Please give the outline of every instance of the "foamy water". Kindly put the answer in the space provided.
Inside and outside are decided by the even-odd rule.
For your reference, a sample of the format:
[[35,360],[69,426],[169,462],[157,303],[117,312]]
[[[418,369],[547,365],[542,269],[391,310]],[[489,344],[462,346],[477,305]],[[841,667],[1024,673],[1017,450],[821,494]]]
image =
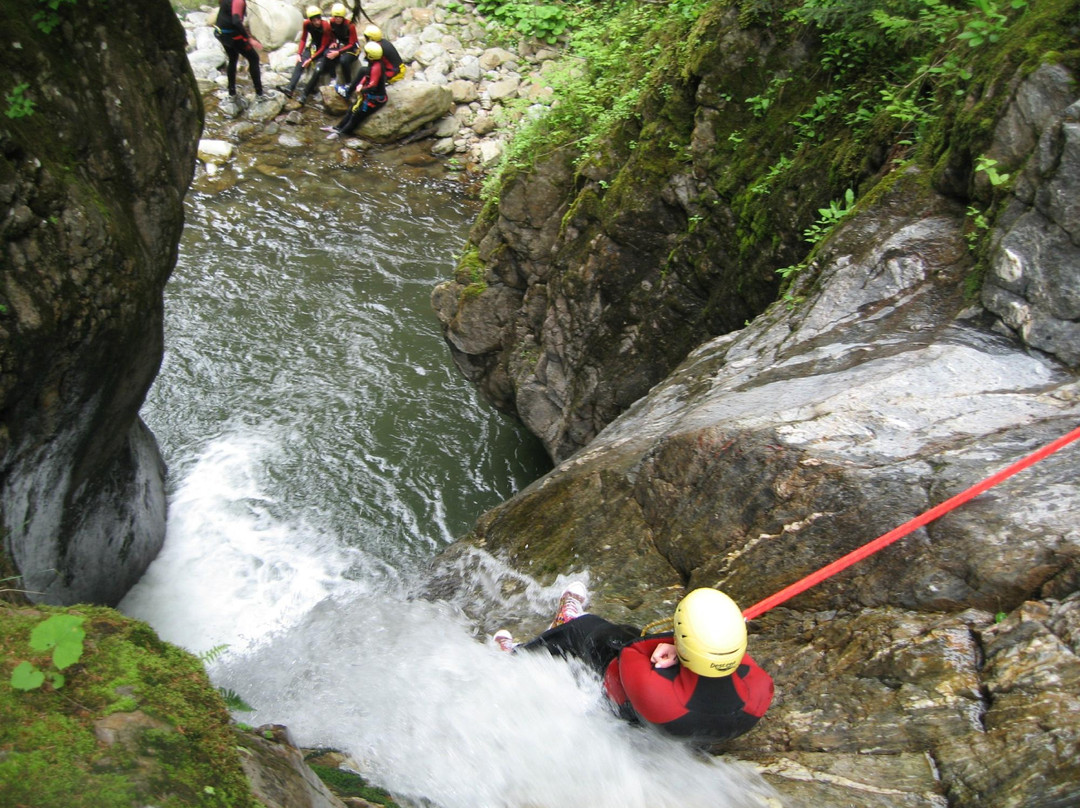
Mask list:
[[294,159],[291,192],[284,198],[272,178],[252,177],[243,189],[191,200],[178,267],[166,293],[166,357],[142,415],[162,443],[171,474],[165,549],[120,608],[152,624],[162,637],[198,653],[228,647],[209,667],[214,683],[235,691],[257,710],[236,718],[250,724],[285,723],[299,745],[336,747],[350,754],[365,777],[410,803],[438,808],[527,808],[756,806],[763,784],[752,772],[619,721],[606,709],[597,680],[563,660],[498,652],[483,633],[503,617],[549,617],[565,579],[543,586],[491,560],[461,566],[466,592],[479,593],[490,612],[478,621],[473,606],[424,598],[426,562],[488,510],[549,467],[534,438],[484,404],[452,365],[427,299],[436,281],[448,276],[473,214],[455,194],[371,171],[334,173],[335,201],[327,197],[323,166],[300,167]]

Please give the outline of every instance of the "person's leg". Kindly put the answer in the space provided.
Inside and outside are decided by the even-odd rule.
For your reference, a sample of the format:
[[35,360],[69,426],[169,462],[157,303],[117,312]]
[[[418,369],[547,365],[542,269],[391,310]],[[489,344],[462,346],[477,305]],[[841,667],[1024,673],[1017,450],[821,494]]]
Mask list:
[[227,71],[226,69],[228,88],[228,93],[231,97],[236,95],[236,79],[239,54],[235,48],[227,48]]
[[282,91],[286,96],[291,97],[296,88],[299,83],[305,69],[303,65],[303,60],[302,60],[296,64],[296,65],[287,87],[282,90]]
[[263,95],[263,89],[261,79],[260,61],[258,51],[248,42],[244,42],[245,46],[242,52],[248,63],[249,71],[254,87],[256,95]]
[[358,60],[358,56],[353,53],[343,53],[339,58],[339,62],[340,84],[351,87],[353,66]]
[[328,62],[324,56],[320,56],[313,66],[312,75],[304,89],[301,100],[311,95],[317,88],[323,76],[331,69],[328,65]]
[[370,65],[366,65],[359,68],[355,77],[348,87],[348,94],[350,95],[354,93],[364,77],[368,75],[370,71]]
[[639,632],[632,627],[614,624],[595,615],[585,614],[548,630],[518,648],[525,651],[545,650],[556,656],[572,656],[581,660],[602,676],[608,664],[626,644],[639,637]]

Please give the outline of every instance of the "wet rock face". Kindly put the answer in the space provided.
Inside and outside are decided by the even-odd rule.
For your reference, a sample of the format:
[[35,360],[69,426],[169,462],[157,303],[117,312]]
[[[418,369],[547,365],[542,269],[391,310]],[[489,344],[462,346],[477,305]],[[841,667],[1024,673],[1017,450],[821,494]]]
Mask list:
[[39,3],[5,3],[0,16],[8,36],[19,47],[3,49],[0,62],[27,101],[17,116],[7,118],[0,139],[0,245],[4,270],[0,283],[0,408],[4,414],[0,446],[0,503],[3,509],[4,549],[35,598],[50,602],[117,602],[156,554],[164,535],[163,465],[154,439],[137,415],[162,356],[162,290],[173,266],[183,219],[182,200],[193,170],[202,110],[184,54],[184,36],[167,2],[143,3],[137,15],[118,14],[100,4],[64,4],[46,26],[38,23]]
[[1080,175],[1080,101],[1076,100],[1073,77],[1061,66],[1045,66],[1023,82],[998,131],[1007,144],[1036,141],[1030,151],[1017,156],[1014,149],[1000,148],[1002,161],[1022,170],[1014,195],[1003,217],[1005,223],[996,237],[991,258],[991,272],[983,289],[982,302],[1028,345],[1051,354],[1074,368],[1080,367],[1080,208],[1076,178]]
[[[592,582],[591,610],[639,625],[668,613],[686,588],[717,585],[748,607],[946,500],[1075,428],[1080,418],[1077,374],[997,332],[994,317],[964,301],[960,282],[973,264],[964,246],[962,207],[934,192],[918,172],[910,170],[829,240],[792,292],[805,298],[793,311],[780,304],[738,332],[704,343],[674,372],[556,469],[480,520],[470,540],[538,577],[587,571]],[[784,794],[819,804],[884,805],[1061,805],[1080,799],[1080,712],[1075,709],[1077,591],[1080,587],[1080,487],[1076,485],[1077,442],[773,610],[753,624],[749,650],[776,679],[778,698],[760,725],[723,750],[755,761]],[[871,754],[875,765],[862,768],[857,758]]]

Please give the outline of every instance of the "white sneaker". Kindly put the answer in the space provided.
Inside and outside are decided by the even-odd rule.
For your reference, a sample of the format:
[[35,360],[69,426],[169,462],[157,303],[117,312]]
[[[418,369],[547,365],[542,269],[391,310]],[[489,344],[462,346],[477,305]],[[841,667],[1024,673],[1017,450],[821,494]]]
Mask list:
[[555,628],[581,616],[585,613],[584,608],[588,600],[587,590],[583,583],[576,581],[567,586],[560,599],[557,614],[548,628]]
[[512,652],[517,645],[514,641],[511,634],[508,630],[502,629],[497,632],[493,635],[493,639],[502,651],[507,652]]

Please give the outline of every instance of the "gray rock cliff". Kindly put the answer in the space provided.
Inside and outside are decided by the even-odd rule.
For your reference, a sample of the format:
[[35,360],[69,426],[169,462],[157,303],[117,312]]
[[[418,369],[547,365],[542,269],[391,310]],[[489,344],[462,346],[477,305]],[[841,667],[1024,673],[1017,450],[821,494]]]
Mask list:
[[54,13],[39,3],[20,0],[2,5],[0,17],[8,44],[0,54],[9,109],[0,126],[0,413],[0,503],[6,565],[34,599],[53,603],[94,602],[115,605],[155,556],[165,535],[164,466],[154,439],[137,415],[162,357],[162,289],[174,265],[183,218],[182,198],[192,177],[203,112],[185,55],[184,34],[167,2],[148,2],[129,15],[103,4],[63,4]]

